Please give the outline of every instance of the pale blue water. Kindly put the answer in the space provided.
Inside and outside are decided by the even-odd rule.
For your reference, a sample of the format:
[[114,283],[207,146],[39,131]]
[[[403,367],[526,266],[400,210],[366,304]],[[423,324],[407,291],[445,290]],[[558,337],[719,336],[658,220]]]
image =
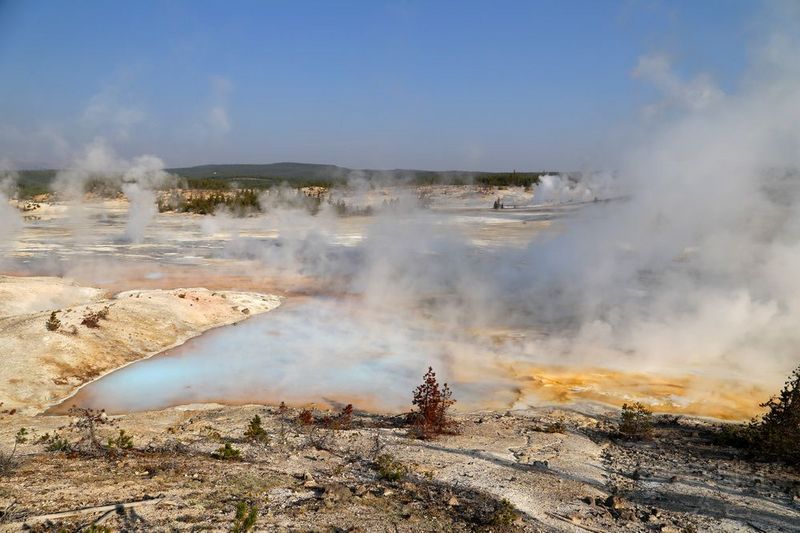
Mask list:
[[296,303],[290,302],[272,312],[256,316],[236,325],[213,330],[191,340],[180,347],[113,372],[84,388],[54,411],[77,404],[86,407],[103,408],[112,413],[148,410],[183,404],[222,401],[229,403],[249,402],[260,403],[323,401],[329,400],[399,409],[408,407],[412,391],[429,364],[444,372],[443,361],[447,354],[443,352],[440,333],[391,315],[377,316],[359,311],[357,302],[315,298]]

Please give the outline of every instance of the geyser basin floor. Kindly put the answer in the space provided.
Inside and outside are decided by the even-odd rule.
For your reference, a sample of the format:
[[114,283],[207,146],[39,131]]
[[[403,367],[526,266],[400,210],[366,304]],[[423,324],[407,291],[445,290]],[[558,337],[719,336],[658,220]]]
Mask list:
[[51,414],[63,413],[74,405],[105,409],[112,413],[128,413],[194,403],[290,403],[355,404],[359,409],[400,411],[409,408],[410,395],[427,366],[432,365],[443,379],[449,381],[461,408],[501,408],[586,401],[617,405],[634,400],[644,401],[660,412],[681,413],[727,419],[747,419],[756,413],[758,403],[769,395],[765,390],[733,380],[696,375],[672,376],[626,372],[610,369],[535,365],[511,344],[498,344],[496,337],[482,338],[467,334],[454,338],[430,319],[401,317],[389,311],[378,317],[374,308],[366,312],[357,299],[297,298],[268,313],[229,327],[216,329],[155,357],[132,364],[83,387],[77,394],[50,410]]

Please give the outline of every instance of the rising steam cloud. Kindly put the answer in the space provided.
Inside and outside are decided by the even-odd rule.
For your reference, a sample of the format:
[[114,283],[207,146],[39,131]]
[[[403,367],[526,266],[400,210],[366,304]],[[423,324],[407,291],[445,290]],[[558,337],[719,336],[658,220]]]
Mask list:
[[5,240],[11,237],[18,231],[22,224],[22,221],[18,210],[13,207],[9,201],[14,195],[16,191],[17,173],[13,170],[8,162],[4,160],[0,160],[0,227],[4,228],[0,234],[0,245]]
[[[175,178],[165,171],[163,160],[151,155],[142,155],[129,160],[118,157],[102,138],[98,138],[85,148],[84,154],[76,158],[69,168],[58,173],[53,186],[55,192],[66,200],[79,203],[83,196],[87,184],[91,179],[99,178],[105,181],[109,186],[118,187],[129,201],[129,212],[124,238],[130,242],[139,243],[144,239],[145,230],[157,213],[155,188],[174,182]],[[80,205],[74,207],[75,211],[73,219],[78,219],[78,229],[85,226],[86,222],[80,215]]]

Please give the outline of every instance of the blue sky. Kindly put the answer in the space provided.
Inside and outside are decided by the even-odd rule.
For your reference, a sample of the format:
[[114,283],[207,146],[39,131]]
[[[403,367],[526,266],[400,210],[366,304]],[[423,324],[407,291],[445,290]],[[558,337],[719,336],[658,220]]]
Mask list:
[[102,137],[122,156],[154,153],[171,166],[207,163],[297,161],[331,163],[354,167],[460,169],[577,169],[605,164],[603,156],[631,125],[642,119],[642,108],[660,98],[657,88],[631,75],[642,55],[667,56],[677,76],[688,79],[705,72],[724,91],[736,85],[746,65],[760,4],[744,0],[658,1],[563,0],[507,2],[425,1],[257,1],[0,1],[0,156],[21,167],[63,165],[95,137]]

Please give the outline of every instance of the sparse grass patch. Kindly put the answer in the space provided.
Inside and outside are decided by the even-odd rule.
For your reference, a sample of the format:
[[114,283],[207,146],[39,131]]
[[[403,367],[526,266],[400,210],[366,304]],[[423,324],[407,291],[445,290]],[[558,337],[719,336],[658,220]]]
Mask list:
[[405,465],[398,461],[391,454],[382,454],[377,459],[375,465],[380,478],[390,482],[398,481],[406,477],[408,473],[408,469]]

